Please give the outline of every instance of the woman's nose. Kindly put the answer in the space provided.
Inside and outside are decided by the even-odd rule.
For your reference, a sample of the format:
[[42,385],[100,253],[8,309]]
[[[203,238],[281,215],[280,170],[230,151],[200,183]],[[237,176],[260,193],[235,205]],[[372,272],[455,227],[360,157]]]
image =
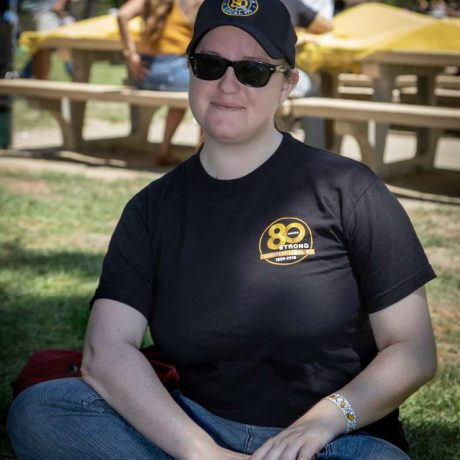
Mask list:
[[219,81],[219,88],[224,92],[230,93],[235,92],[239,90],[241,84],[237,78],[233,67],[229,66],[226,70],[224,74]]

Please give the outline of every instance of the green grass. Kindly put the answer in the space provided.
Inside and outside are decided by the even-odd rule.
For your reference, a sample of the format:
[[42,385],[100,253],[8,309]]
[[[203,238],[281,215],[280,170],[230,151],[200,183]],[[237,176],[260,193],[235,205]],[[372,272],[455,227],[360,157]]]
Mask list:
[[[45,348],[81,348],[88,314],[88,302],[96,286],[102,259],[111,233],[125,202],[152,178],[145,172],[135,179],[100,180],[76,175],[10,170],[3,168],[0,172],[0,357],[1,366],[0,387],[0,458],[11,456],[4,423],[11,400],[10,383],[21,369],[32,351]],[[460,406],[460,380],[459,357],[460,343],[458,301],[460,297],[460,246],[459,235],[460,207],[431,206],[427,208],[410,208],[410,215],[439,277],[427,286],[440,355],[440,370],[435,380],[418,391],[402,406],[402,417],[412,446],[411,457],[417,460],[438,460],[458,458],[460,450],[459,420]]]
[[0,346],[1,375],[0,380],[0,416],[2,421],[0,436],[0,459],[9,453],[4,424],[11,397],[10,384],[32,351],[46,347],[65,348],[81,348],[88,314],[88,302],[95,288],[102,259],[109,237],[125,201],[150,180],[145,174],[136,180],[119,180],[112,182],[84,178],[75,175],[7,172],[1,169],[0,174]]

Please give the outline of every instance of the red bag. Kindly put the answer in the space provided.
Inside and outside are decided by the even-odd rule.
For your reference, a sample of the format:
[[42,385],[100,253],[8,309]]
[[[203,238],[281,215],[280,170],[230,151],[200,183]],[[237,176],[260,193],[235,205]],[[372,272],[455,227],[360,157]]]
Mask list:
[[[81,377],[82,352],[73,350],[53,349],[44,349],[33,353],[16,379],[12,382],[13,394],[13,398],[28,387],[41,382],[67,377]],[[164,355],[155,348],[155,346],[151,346],[141,350],[153,367],[162,383],[169,389],[177,387],[179,376],[176,369],[173,364],[166,359]]]

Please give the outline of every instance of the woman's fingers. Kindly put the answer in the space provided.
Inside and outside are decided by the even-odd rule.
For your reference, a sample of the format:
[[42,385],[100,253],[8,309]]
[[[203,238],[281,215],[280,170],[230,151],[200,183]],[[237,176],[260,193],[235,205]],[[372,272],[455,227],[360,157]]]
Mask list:
[[250,458],[252,460],[309,460],[313,459],[318,451],[324,446],[319,439],[318,433],[309,426],[298,425],[294,427],[290,427],[284,430],[274,437],[266,441]]

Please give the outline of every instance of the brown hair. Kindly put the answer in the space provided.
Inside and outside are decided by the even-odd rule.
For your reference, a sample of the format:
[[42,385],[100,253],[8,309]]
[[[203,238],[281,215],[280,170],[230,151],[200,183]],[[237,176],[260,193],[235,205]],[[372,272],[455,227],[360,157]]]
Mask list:
[[[163,29],[166,20],[172,9],[175,0],[145,0],[143,13],[142,15],[144,23],[143,39],[145,43],[151,43],[159,37]],[[203,0],[179,0],[179,5],[185,17],[190,21],[190,25],[193,24],[198,9]]]

